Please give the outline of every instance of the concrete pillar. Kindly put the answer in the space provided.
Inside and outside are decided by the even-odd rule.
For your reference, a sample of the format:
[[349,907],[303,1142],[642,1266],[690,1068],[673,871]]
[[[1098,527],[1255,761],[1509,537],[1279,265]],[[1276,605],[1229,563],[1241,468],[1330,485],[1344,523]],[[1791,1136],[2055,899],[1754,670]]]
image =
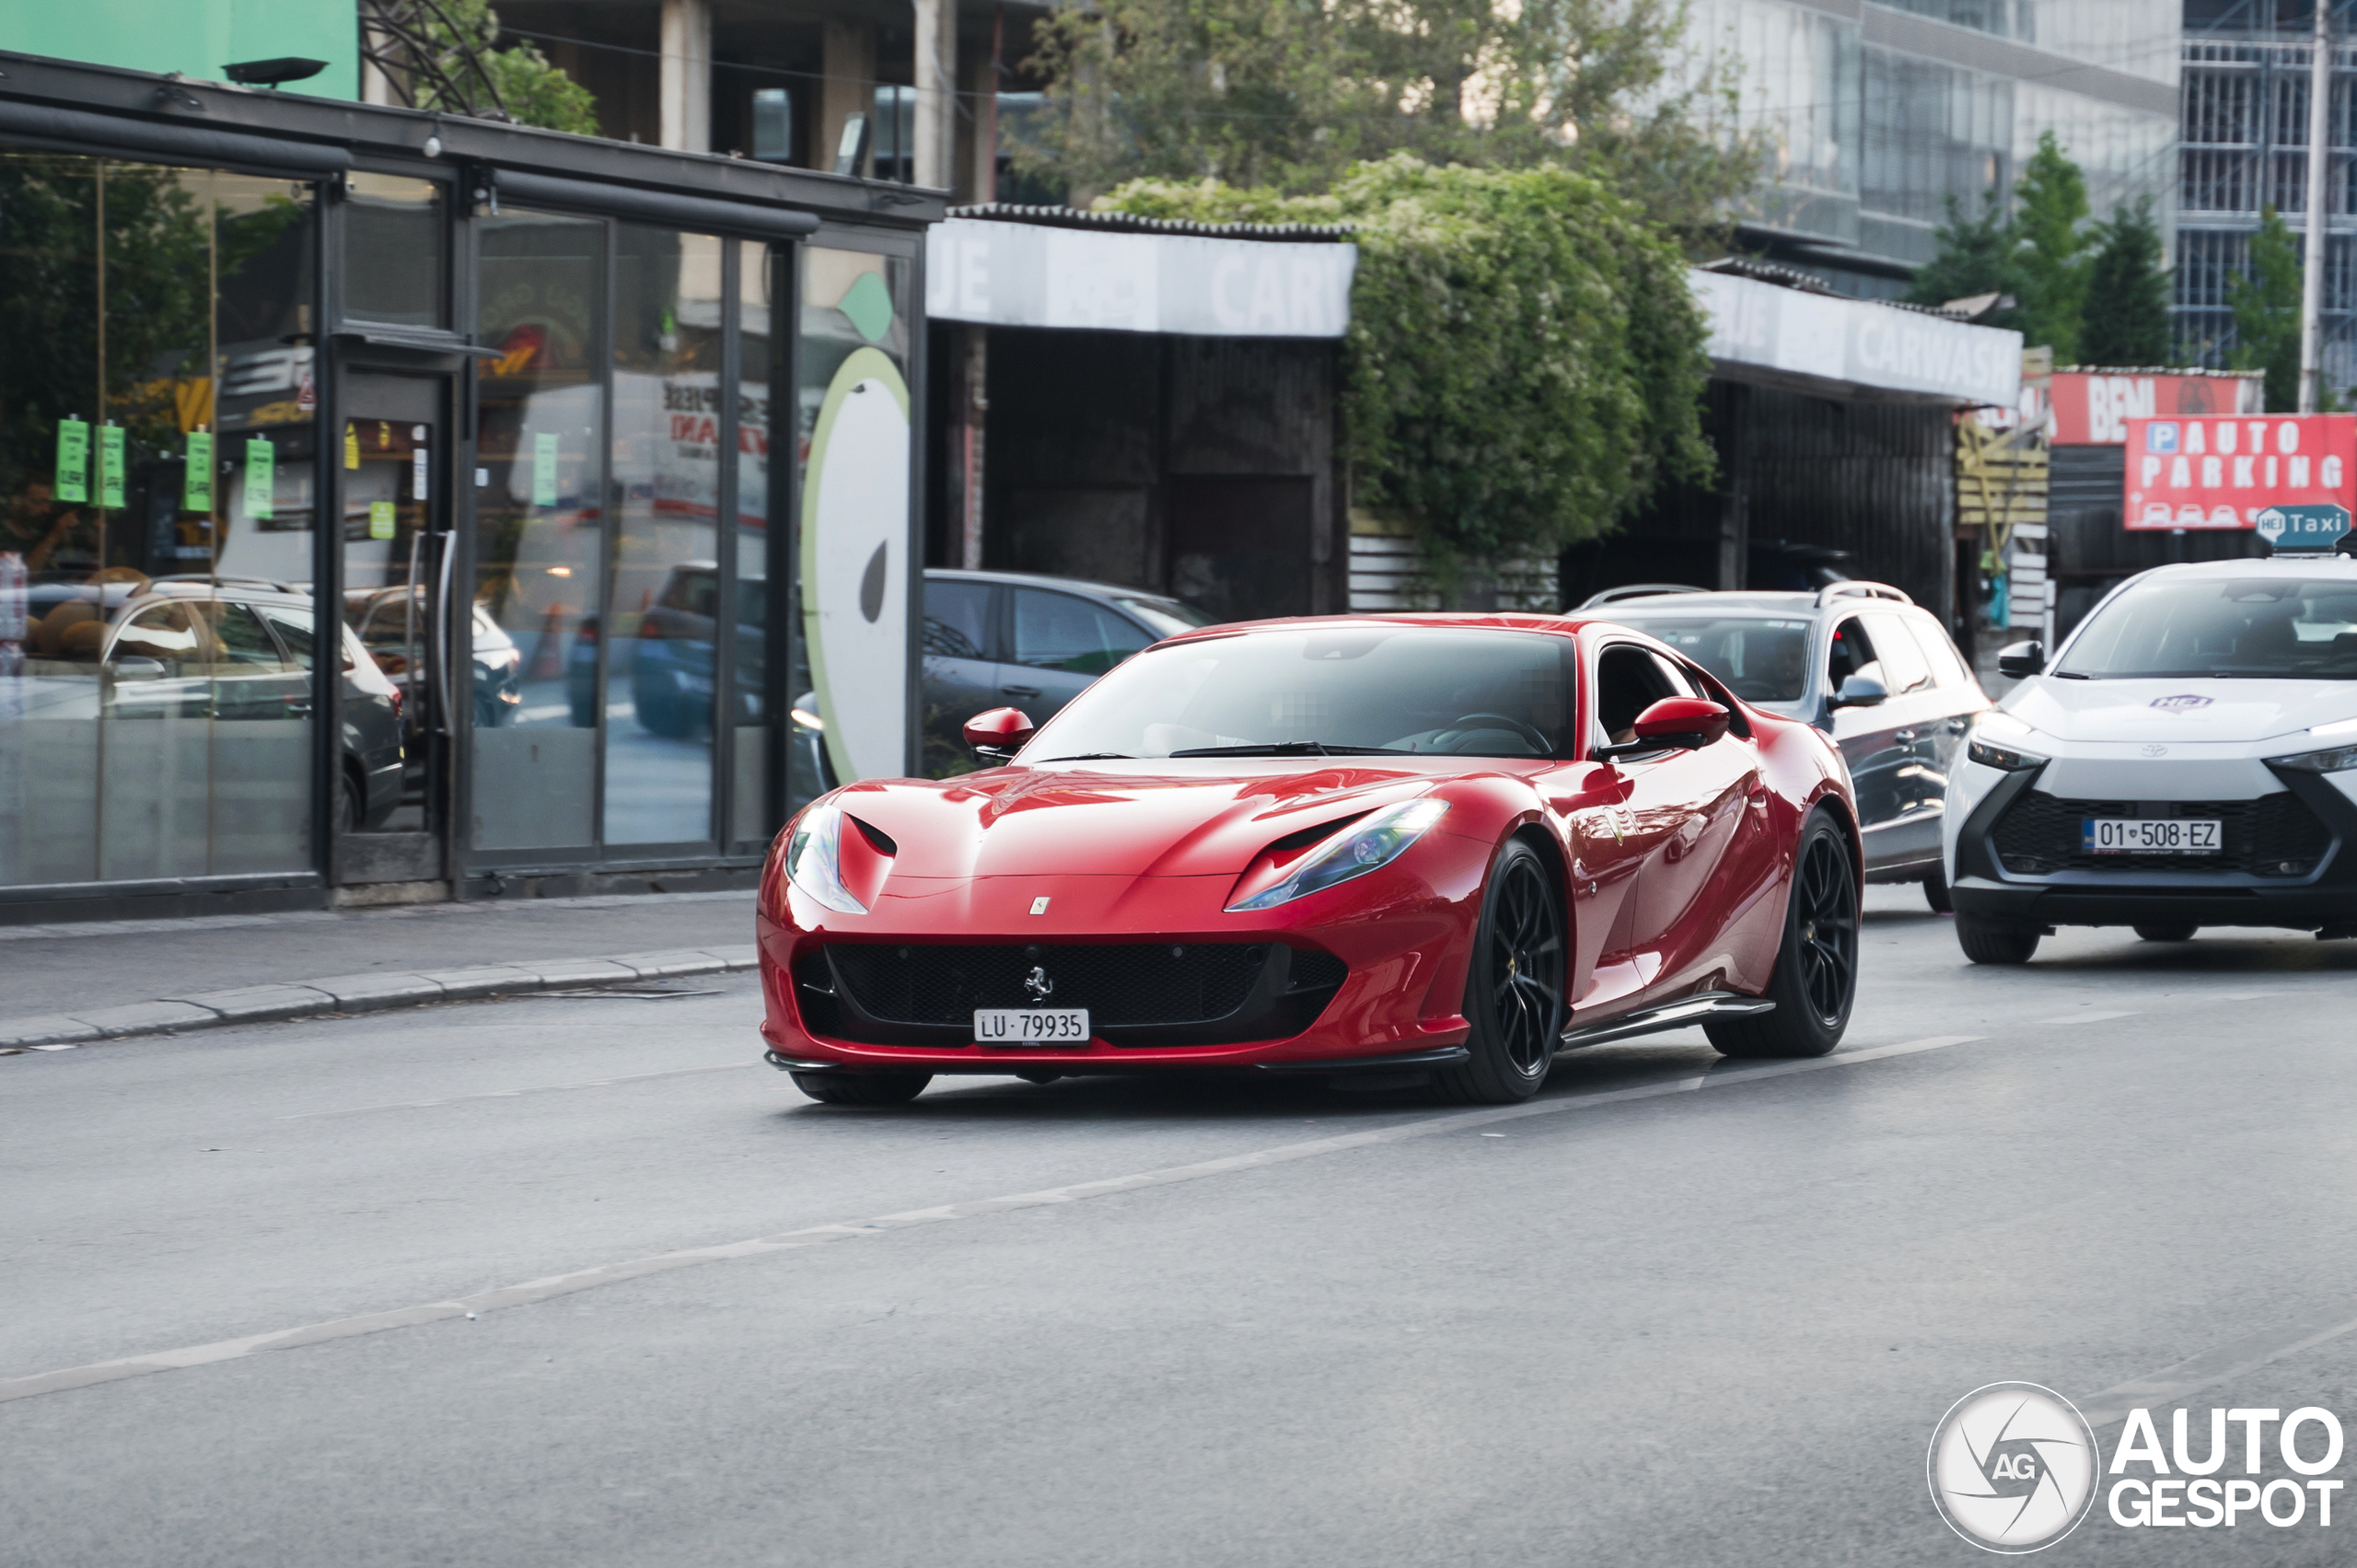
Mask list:
[[710,0],[663,0],[660,23],[659,105],[661,146],[701,153],[711,151],[711,87],[712,27]]
[[832,170],[845,122],[853,114],[873,114],[877,52],[874,29],[864,23],[830,20],[822,23],[822,63],[818,137],[809,154],[812,168]]
[[964,112],[954,117],[961,175],[955,192],[958,202],[987,204],[996,200],[996,168],[998,68],[1003,48],[1003,14],[994,19],[991,48],[971,50],[966,61]]
[[956,0],[914,0],[914,80],[916,90],[913,134],[913,182],[921,187],[946,189],[952,182],[957,70]]
[[968,571],[982,567],[984,535],[983,499],[986,462],[988,328],[969,323],[954,329],[957,387],[952,401],[950,473],[953,482],[951,507],[957,563]]

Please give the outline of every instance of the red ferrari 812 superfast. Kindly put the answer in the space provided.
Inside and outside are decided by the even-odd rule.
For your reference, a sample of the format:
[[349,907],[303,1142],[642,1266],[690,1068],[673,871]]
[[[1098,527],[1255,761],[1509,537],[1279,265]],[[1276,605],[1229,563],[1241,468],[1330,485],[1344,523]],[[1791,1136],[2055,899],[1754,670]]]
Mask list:
[[1536,1093],[1561,1050],[1696,1023],[1730,1056],[1813,1056],[1834,1049],[1851,1013],[1859,952],[1860,849],[1851,785],[1839,752],[1817,729],[1748,707],[1712,675],[1642,633],[1578,618],[1465,614],[1317,618],[1208,628],[1163,642],[1116,668],[1038,731],[1013,708],[978,715],[965,729],[984,768],[950,780],[864,780],[814,800],[779,836],[762,877],[758,920],[769,1059],[812,1098],[839,1105],[904,1103],[942,1074],[1015,1074],[1038,1082],[1072,1074],[1218,1070],[1326,1074],[1421,1073],[1445,1099],[1509,1103]]

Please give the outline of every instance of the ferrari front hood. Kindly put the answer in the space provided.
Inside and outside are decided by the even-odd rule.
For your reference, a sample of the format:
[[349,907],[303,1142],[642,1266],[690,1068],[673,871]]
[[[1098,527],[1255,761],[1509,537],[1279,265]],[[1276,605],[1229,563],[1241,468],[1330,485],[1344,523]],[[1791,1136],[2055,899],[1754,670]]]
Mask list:
[[2096,742],[2257,742],[2357,715],[2357,682],[2316,679],[2120,679],[2082,680],[2037,676],[2008,694],[1999,707],[2022,723],[2063,740]]
[[1367,766],[1341,760],[1308,770],[1288,760],[1270,764],[1268,772],[1240,777],[1232,760],[1216,774],[1170,771],[1109,772],[1119,763],[1098,763],[1086,769],[1008,767],[944,781],[881,780],[846,786],[832,798],[844,811],[893,842],[893,878],[1043,875],[1197,876],[1240,874],[1271,841],[1415,796],[1435,784],[1434,773],[1415,767]]

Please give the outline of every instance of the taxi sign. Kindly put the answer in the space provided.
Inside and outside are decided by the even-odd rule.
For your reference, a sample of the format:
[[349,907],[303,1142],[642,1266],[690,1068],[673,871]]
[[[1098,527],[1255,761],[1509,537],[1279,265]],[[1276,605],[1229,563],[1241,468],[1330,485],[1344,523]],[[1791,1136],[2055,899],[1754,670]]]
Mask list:
[[2351,513],[2339,505],[2316,504],[2274,505],[2259,509],[2255,519],[2257,531],[2269,544],[2273,553],[2332,553],[2351,529]]

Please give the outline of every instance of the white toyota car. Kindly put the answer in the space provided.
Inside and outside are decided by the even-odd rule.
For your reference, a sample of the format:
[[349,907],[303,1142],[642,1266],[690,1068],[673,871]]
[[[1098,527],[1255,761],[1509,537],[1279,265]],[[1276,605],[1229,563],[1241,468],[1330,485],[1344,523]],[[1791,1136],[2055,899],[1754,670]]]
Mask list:
[[2313,930],[2322,938],[2357,937],[2357,561],[2345,556],[2280,557],[2162,567],[2129,579],[2107,596],[2049,660],[2035,642],[2006,649],[2001,669],[2024,679],[1978,721],[1946,792],[1945,854],[1961,947],[1975,963],[2024,963],[2057,925],[2128,925],[2148,941],[2187,942],[2203,926],[2237,925]]

